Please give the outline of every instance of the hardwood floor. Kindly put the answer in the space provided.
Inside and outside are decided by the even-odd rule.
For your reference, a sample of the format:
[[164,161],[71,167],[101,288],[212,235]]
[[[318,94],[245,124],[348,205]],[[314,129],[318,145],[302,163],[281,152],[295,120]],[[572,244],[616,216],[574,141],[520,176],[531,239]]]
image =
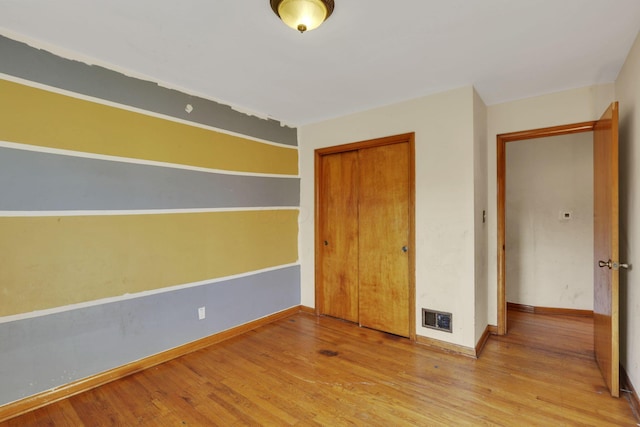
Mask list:
[[436,352],[402,338],[363,328],[338,320],[301,313],[188,355],[10,420],[0,426],[181,426],[307,425],[343,426],[461,426],[472,425],[535,426],[633,426],[637,423],[625,398],[610,398],[593,359],[592,319],[581,317],[553,316],[509,312],[509,336],[490,338],[479,360],[456,355]]

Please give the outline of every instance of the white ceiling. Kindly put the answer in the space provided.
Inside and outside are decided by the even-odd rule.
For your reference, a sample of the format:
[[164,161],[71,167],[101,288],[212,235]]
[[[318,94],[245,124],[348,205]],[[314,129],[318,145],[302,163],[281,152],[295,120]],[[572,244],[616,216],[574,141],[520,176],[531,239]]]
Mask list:
[[472,84],[488,105],[572,88],[614,81],[640,28],[640,0],[337,0],[334,14],[318,29],[301,35],[285,26],[271,11],[269,0],[0,0],[0,34],[52,51],[58,55],[95,64],[213,100],[297,126]]

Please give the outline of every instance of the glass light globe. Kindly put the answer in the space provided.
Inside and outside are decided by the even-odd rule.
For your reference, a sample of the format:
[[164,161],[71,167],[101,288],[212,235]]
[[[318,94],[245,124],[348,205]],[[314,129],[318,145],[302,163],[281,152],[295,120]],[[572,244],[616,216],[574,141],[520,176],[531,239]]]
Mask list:
[[319,0],[283,0],[278,7],[278,13],[283,22],[290,27],[301,32],[313,30],[319,26],[327,18],[327,9],[323,2]]

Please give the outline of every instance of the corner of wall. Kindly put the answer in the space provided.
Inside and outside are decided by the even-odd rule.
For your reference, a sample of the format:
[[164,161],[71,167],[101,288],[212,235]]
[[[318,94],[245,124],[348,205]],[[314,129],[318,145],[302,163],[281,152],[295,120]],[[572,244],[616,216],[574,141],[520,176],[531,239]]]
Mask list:
[[487,141],[487,107],[475,89],[473,89],[474,175],[474,199],[475,269],[475,339],[477,343],[484,335],[488,324],[487,311],[488,285],[487,266],[488,252],[488,230],[486,219],[489,211],[488,206]]

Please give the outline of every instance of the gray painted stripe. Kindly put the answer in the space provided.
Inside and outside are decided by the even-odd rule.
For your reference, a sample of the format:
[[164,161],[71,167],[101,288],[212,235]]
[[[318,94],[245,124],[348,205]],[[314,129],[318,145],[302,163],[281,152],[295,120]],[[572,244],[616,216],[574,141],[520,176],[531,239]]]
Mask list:
[[300,178],[250,176],[221,174],[69,156],[0,147],[0,211],[108,210],[183,209],[299,206]]
[[[134,361],[219,332],[300,304],[300,270],[298,265],[257,275],[155,295],[96,306],[35,318],[0,324],[0,376],[2,383],[0,390],[0,405],[123,365]],[[197,321],[197,307],[206,306],[206,319]]]
[[[66,90],[166,115],[273,142],[297,146],[297,132],[295,128],[281,126],[279,122],[274,120],[267,120],[237,112],[228,106],[173,90],[161,87],[154,83],[126,76],[120,73],[101,67],[59,57],[48,52],[31,47],[25,44],[0,35],[0,72],[17,77]],[[190,114],[185,111],[186,104],[191,104],[194,109]]]

